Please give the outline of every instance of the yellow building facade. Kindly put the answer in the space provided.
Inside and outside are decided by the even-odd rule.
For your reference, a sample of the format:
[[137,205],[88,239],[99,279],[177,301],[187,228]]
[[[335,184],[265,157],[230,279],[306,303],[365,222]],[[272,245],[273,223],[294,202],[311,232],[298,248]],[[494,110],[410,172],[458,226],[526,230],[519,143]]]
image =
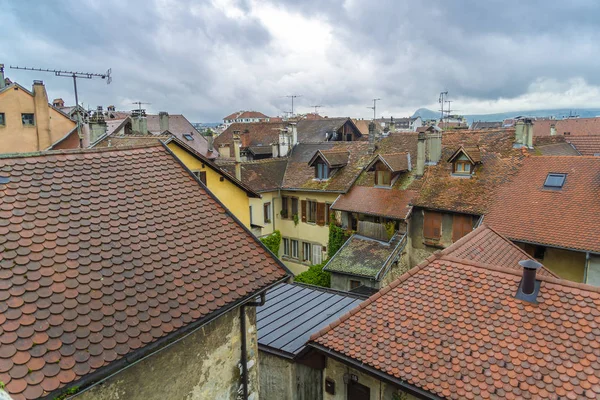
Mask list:
[[250,200],[261,200],[260,195],[245,187],[241,183],[236,181],[230,176],[224,173],[214,164],[186,147],[175,140],[171,140],[167,145],[176,157],[201,180],[214,195],[249,229],[251,228],[250,209]]
[[42,81],[35,81],[31,92],[17,83],[13,83],[0,89],[0,153],[23,153],[48,150],[54,148],[79,148],[79,140],[76,123],[65,114],[48,104],[48,97]]
[[326,260],[329,237],[328,215],[324,225],[320,225],[315,222],[303,221],[301,208],[303,201],[309,202],[323,203],[330,206],[337,198],[339,193],[319,191],[312,192],[298,191],[289,191],[281,190],[281,196],[290,199],[297,199],[298,209],[297,224],[292,215],[285,219],[281,214],[282,202],[280,197],[276,203],[276,229],[280,230],[282,237],[279,256],[287,267],[296,275],[307,270],[310,265],[318,264]]

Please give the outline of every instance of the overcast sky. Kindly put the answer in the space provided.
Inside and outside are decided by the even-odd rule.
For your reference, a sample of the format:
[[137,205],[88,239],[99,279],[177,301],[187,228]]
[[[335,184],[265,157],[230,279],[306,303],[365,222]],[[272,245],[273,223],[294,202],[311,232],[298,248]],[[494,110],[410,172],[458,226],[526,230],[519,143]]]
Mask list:
[[149,102],[148,110],[184,114],[192,121],[213,122],[238,109],[252,109],[279,116],[292,107],[286,95],[297,94],[295,112],[309,112],[312,105],[322,105],[321,115],[371,117],[371,98],[379,97],[378,116],[407,116],[422,106],[437,110],[439,91],[448,90],[453,107],[465,114],[553,108],[600,107],[600,2],[594,0],[544,1],[502,0],[420,1],[398,0],[216,0],[209,1],[173,0],[62,0],[58,1],[0,0],[0,62],[7,65],[6,75],[29,88],[33,79],[44,79],[50,98],[61,97],[69,104],[74,103],[72,80],[47,74],[10,70],[8,64],[96,72],[112,68],[113,80],[111,86],[100,80],[79,80],[79,99],[87,107],[113,104],[119,109],[132,110],[134,101]]

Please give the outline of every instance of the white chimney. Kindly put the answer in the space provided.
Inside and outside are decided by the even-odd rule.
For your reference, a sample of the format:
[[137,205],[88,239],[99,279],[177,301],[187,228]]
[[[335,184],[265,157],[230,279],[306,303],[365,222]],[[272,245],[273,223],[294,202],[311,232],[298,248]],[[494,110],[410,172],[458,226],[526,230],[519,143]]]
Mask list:
[[270,146],[272,146],[272,157],[275,158],[279,157],[278,150],[279,152],[279,147],[278,143],[274,143]]
[[240,148],[241,144],[240,140],[240,136],[239,132],[235,132],[233,136],[233,142],[235,161],[235,175],[237,179],[241,181],[241,165]]

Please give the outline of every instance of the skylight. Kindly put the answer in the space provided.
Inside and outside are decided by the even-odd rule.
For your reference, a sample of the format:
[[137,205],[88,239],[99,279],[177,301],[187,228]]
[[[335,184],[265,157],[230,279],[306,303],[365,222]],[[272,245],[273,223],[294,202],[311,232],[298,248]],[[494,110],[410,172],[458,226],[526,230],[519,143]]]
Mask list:
[[562,188],[564,184],[566,178],[566,174],[558,173],[549,173],[547,176],[546,181],[545,179],[544,187],[549,188]]
[[189,141],[193,141],[193,138],[191,134],[185,134],[183,135],[185,139]]

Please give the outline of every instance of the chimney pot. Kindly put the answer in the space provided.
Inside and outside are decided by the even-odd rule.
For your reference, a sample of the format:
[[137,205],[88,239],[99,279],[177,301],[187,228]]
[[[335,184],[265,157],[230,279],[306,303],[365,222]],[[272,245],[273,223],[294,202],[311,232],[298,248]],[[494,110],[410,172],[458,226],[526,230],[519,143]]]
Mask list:
[[522,278],[516,297],[522,300],[524,300],[532,303],[536,303],[537,293],[539,290],[539,284],[537,284],[536,278],[537,270],[541,268],[542,264],[536,261],[531,259],[519,261],[519,265],[523,266],[523,274]]

